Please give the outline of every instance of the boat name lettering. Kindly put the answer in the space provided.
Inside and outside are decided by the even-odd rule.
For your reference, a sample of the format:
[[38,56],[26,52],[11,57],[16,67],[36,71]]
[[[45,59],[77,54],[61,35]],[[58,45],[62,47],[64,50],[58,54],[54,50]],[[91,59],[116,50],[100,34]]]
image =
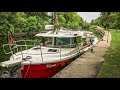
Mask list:
[[45,66],[50,68],[56,66],[56,64],[50,65],[52,64],[48,64]]

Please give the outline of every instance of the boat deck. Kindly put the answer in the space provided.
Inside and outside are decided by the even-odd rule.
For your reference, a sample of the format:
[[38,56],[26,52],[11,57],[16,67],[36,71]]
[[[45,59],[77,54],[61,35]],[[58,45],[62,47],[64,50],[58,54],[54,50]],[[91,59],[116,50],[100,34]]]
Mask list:
[[[4,62],[1,62],[1,64],[2,66],[9,66],[13,64],[18,64],[18,63],[21,63],[25,65],[27,65],[31,63],[31,64],[46,64],[46,63],[55,63],[55,62],[63,61],[63,60],[67,60],[69,59],[76,56],[76,55],[78,55],[78,51],[80,50],[80,53],[81,51],[87,51],[88,49],[91,48],[92,46],[90,46],[83,49],[82,49],[83,47],[79,46],[79,49],[78,48],[62,48],[60,49],[60,48],[41,47],[41,50],[39,46],[36,46],[32,48],[27,50],[25,50],[21,52],[18,52],[18,53],[14,54],[14,60],[13,60],[13,56],[10,57],[10,60]],[[95,36],[93,45],[95,45],[98,42],[98,39]],[[57,50],[57,52],[50,52],[48,51],[49,49],[56,49]],[[30,59],[26,59],[27,56],[30,56]],[[22,58],[25,58],[25,60],[22,60]],[[80,50],[81,48],[82,50]],[[41,53],[41,52],[43,52]],[[60,53],[60,52],[62,52]],[[22,54],[21,54],[22,53]]]
[[[72,49],[68,48],[61,48],[61,55],[59,49],[60,48],[57,48],[58,52],[48,52],[48,49],[51,49],[48,47],[42,47],[41,52],[42,50],[42,57],[41,54],[40,49],[36,50],[36,49],[34,51],[34,48],[39,48],[37,47],[39,46],[34,47],[30,49],[24,51],[23,50],[21,55],[21,52],[16,53],[14,56],[15,59],[14,60],[12,55],[10,58],[10,60],[0,63],[6,66],[9,66],[13,64],[13,63],[17,64],[21,62],[23,62],[21,63],[25,65],[27,64],[31,64],[29,63],[33,64],[37,64],[52,63],[62,61],[66,59],[66,60],[70,58],[76,56],[74,55],[78,55],[77,54],[76,48],[70,48]],[[26,58],[27,56],[31,56],[31,59],[22,60],[21,58]]]

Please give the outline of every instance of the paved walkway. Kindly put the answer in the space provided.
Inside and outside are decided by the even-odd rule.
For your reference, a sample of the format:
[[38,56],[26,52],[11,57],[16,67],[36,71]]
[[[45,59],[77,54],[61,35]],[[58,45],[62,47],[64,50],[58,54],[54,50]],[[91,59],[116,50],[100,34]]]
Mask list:
[[105,30],[105,34],[103,38],[103,41],[101,41],[94,46],[93,49],[94,50],[92,54],[90,51],[85,52],[85,53],[75,60],[62,70],[52,77],[53,78],[96,78],[97,75],[100,69],[102,64],[103,64],[104,60],[103,56],[105,55],[107,50],[108,50],[108,48],[110,45],[111,38],[111,34],[106,31]]

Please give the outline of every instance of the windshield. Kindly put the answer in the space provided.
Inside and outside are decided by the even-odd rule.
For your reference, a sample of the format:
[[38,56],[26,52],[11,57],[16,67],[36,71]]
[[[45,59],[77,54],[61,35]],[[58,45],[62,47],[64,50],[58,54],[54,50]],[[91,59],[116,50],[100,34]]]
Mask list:
[[60,47],[58,46],[70,47],[70,45],[74,45],[74,47],[76,43],[76,39],[74,38],[65,38],[51,37],[42,37],[41,41],[42,40],[41,42],[43,46],[50,47]]
[[[74,38],[56,38],[56,45],[70,45],[70,43],[73,44],[75,43]],[[70,41],[70,39],[71,39],[71,40]]]

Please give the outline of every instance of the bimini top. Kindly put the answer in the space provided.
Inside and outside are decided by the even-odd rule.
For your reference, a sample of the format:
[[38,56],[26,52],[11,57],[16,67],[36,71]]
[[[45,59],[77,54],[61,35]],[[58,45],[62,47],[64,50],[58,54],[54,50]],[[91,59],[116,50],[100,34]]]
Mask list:
[[65,33],[59,32],[56,33],[55,31],[54,33],[49,31],[50,32],[44,33],[39,33],[34,36],[45,37],[57,37],[61,38],[68,37],[76,37],[80,36],[80,35],[76,33],[72,33],[66,32],[67,33],[63,32]]

